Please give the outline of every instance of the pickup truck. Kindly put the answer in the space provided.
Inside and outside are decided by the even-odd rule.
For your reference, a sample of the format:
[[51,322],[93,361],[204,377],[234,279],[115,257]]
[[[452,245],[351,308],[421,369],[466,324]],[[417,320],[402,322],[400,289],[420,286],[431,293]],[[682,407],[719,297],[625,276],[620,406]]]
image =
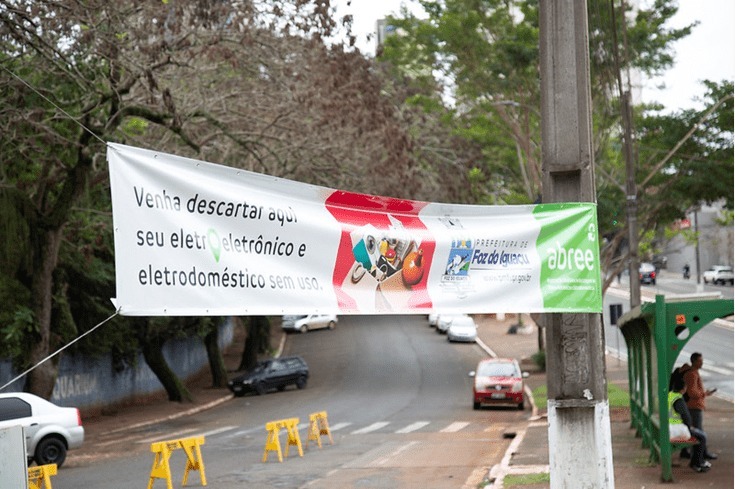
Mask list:
[[733,268],[728,266],[722,266],[716,265],[703,272],[703,277],[704,283],[723,284],[729,283],[732,286],[734,282]]

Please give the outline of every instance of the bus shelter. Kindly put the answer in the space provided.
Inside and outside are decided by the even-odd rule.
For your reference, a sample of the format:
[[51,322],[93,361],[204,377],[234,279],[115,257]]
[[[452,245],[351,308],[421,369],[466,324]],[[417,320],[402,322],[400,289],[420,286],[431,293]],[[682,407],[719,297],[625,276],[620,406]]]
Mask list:
[[668,398],[669,380],[678,356],[686,344],[703,328],[716,319],[733,315],[733,300],[714,299],[692,300],[685,298],[667,299],[662,295],[657,295],[654,302],[640,305],[620,317],[617,324],[623,334],[628,352],[628,370],[630,398],[631,425],[642,439],[642,446],[650,450],[651,460],[661,464],[663,481],[673,481],[671,455],[678,447],[670,441],[668,418]]

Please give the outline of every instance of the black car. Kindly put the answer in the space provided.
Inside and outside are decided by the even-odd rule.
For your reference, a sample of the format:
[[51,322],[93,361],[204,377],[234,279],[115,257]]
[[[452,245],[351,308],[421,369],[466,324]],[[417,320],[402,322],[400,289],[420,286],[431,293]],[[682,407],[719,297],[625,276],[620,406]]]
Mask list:
[[303,389],[306,385],[309,374],[308,366],[300,356],[289,356],[261,361],[251,372],[235,378],[228,382],[228,388],[237,396],[241,396],[248,392],[254,392],[261,395],[272,389],[283,391],[288,385],[293,384],[299,389]]

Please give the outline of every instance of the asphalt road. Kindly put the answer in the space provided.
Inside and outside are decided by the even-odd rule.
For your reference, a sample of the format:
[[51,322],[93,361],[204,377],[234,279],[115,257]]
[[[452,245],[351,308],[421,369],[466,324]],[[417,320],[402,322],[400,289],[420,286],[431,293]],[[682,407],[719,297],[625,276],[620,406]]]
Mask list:
[[[152,441],[206,435],[206,487],[297,488],[369,487],[374,488],[416,487],[426,488],[475,487],[485,473],[477,469],[500,461],[511,441],[502,435],[516,423],[527,418],[531,412],[500,408],[472,410],[471,379],[467,374],[485,354],[476,344],[449,344],[444,336],[436,333],[423,316],[344,316],[336,329],[289,335],[284,354],[301,354],[310,366],[311,377],[305,390],[290,388],[283,392],[237,398],[202,413],[146,428],[128,430],[112,435],[106,442],[121,447],[117,456],[64,469],[64,477],[54,481],[54,489],[89,487],[104,489],[142,487],[147,483],[153,459],[148,447]],[[299,416],[302,445],[306,443],[309,413],[327,410],[334,446],[323,437],[324,447],[309,446],[301,458],[294,446],[281,464],[273,452],[262,462],[266,439],[265,422]],[[185,458],[182,454],[171,457],[172,475],[177,488],[183,475]],[[187,486],[197,486],[200,480],[194,471]],[[164,481],[157,481],[154,487],[165,487]],[[280,435],[284,451],[286,437]]]

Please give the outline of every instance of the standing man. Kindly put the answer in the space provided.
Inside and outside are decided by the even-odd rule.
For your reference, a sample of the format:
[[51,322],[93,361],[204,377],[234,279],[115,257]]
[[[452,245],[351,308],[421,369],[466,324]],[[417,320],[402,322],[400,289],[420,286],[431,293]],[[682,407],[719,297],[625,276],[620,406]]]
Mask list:
[[[686,393],[688,397],[687,406],[690,412],[692,419],[692,425],[696,428],[703,431],[703,412],[705,409],[705,398],[713,394],[717,389],[705,390],[699,372],[703,364],[703,358],[701,353],[695,352],[690,356],[691,363],[691,367],[684,375],[684,380],[686,387]],[[705,458],[713,460],[717,458],[716,454],[709,452],[705,452]]]

